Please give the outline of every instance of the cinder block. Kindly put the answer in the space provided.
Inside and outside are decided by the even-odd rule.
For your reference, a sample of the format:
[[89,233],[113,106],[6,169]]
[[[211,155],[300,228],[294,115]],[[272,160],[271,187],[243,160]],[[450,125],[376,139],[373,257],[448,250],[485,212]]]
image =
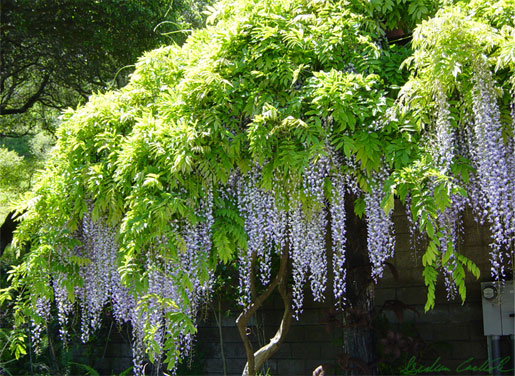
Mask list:
[[396,234],[404,234],[409,233],[409,222],[405,212],[397,212],[393,217],[394,226],[394,230]]
[[224,327],[236,327],[236,319],[237,318],[233,317],[222,316],[221,325]]
[[236,327],[224,327],[222,333],[224,342],[241,342],[242,340],[238,330]]
[[468,227],[465,229],[465,233],[463,237],[462,236],[463,242],[463,248],[466,249],[470,247],[483,247],[487,246],[490,242],[488,238],[489,238],[489,234],[488,234],[481,230],[483,229],[475,227]]
[[210,358],[212,357],[205,359],[205,363],[204,370],[207,374],[214,374],[223,373],[223,362],[221,358]]
[[399,280],[407,280],[406,271],[410,270],[414,270],[421,271],[417,274],[421,277],[416,277],[411,280],[414,281],[422,280],[421,273],[423,269],[421,262],[421,258],[424,252],[414,252],[409,250],[402,252],[398,252],[394,259],[395,261],[394,265],[396,269],[398,276]]
[[233,374],[237,374],[241,375],[244,369],[246,363],[246,359],[227,359],[226,364],[227,368],[227,372]]
[[429,311],[421,314],[417,322],[426,323],[430,323],[436,326],[442,323],[446,324],[445,323],[449,322],[449,318],[448,305],[446,304],[435,305],[435,309]]
[[264,317],[264,321],[265,325],[278,328],[281,322],[284,311],[281,306],[281,309],[276,309],[265,311]]
[[415,327],[420,336],[421,340],[425,343],[429,342],[434,340],[435,332],[435,328],[433,324],[425,323],[417,323]]
[[304,359],[291,359],[287,360],[283,360],[278,363],[278,375],[285,376],[291,376],[289,375],[296,376],[304,375],[306,374],[304,362]]
[[397,289],[397,299],[407,305],[425,305],[427,297],[427,291],[425,286],[418,286],[402,287]]
[[468,325],[464,325],[450,324],[446,325],[440,324],[438,329],[439,329],[435,335],[435,339],[445,341],[468,341],[470,337],[468,327]]
[[286,336],[286,337],[285,341],[290,342],[304,341],[306,333],[305,332],[304,327],[298,326],[296,321],[293,321],[291,326]]
[[[221,348],[219,342],[207,342],[202,344],[202,348],[210,357],[219,358],[221,355]],[[224,344],[224,349],[226,349],[228,344]]]
[[399,272],[399,279],[397,283],[398,286],[411,286],[423,284],[423,275],[422,277],[423,268],[419,267],[419,263],[413,262],[413,267],[406,266],[402,268],[398,268]]
[[319,359],[321,355],[320,350],[322,345],[312,345],[308,343],[292,343],[291,346],[291,355],[294,359],[298,358],[307,359]]
[[212,327],[205,327],[201,326],[201,330],[199,330],[199,332],[197,336],[197,340],[200,342],[204,343],[211,342],[218,342],[219,340],[219,332],[218,328]]
[[396,230],[395,235],[395,253],[402,252],[411,252],[412,240],[411,234],[409,232],[397,232]]
[[465,256],[471,259],[476,263],[485,263],[485,261],[488,261],[488,257],[490,249],[487,245],[466,244],[462,247],[461,251]]
[[374,304],[377,308],[381,308],[383,305],[385,301],[395,299],[396,289],[392,287],[382,288],[383,284],[381,283],[374,289],[375,299]]
[[306,311],[313,310],[317,310],[322,308],[328,306],[327,299],[328,295],[330,295],[326,293],[331,290],[327,284],[328,288],[326,288],[325,301],[321,302],[318,302],[314,301],[311,290],[309,282],[309,280],[306,285],[305,292],[303,310],[304,308],[304,314]]
[[451,342],[453,350],[452,354],[454,359],[463,361],[471,357],[478,361],[484,360],[488,358],[487,344],[486,338],[482,341],[455,341]]
[[307,343],[320,342],[329,341],[330,337],[324,327],[320,325],[316,325],[318,326],[306,326],[304,330],[305,330],[305,338]]
[[320,345],[319,347],[320,353],[320,357],[317,358],[318,361],[323,358],[324,359],[330,359],[334,361],[339,353],[341,352],[341,350],[340,346],[337,346],[332,343],[325,343]]
[[449,314],[449,321],[455,323],[459,323],[482,320],[482,309],[480,304],[466,304],[462,305],[456,304],[448,304]]
[[269,296],[269,300],[271,300],[271,308],[279,310],[283,309],[284,305],[284,303],[280,295],[276,292],[274,292],[270,298]]
[[245,358],[246,356],[245,348],[243,342],[239,343],[232,343],[224,344],[224,352],[227,359],[240,358]]
[[131,358],[132,356],[132,349],[130,345],[131,344],[121,343],[112,343],[107,347],[106,356],[106,357],[110,357]]
[[469,322],[468,328],[471,340],[482,342],[480,341],[486,341],[486,337],[484,335],[483,321],[481,320],[474,320]]
[[329,308],[325,307],[317,307],[319,308],[315,308],[305,309],[304,311],[300,316],[299,324],[302,325],[316,325],[320,324],[320,315],[321,311],[325,311]]
[[272,359],[280,360],[281,359],[291,359],[292,355],[291,348],[290,349],[291,344],[289,343],[282,343],[277,351],[272,357]]

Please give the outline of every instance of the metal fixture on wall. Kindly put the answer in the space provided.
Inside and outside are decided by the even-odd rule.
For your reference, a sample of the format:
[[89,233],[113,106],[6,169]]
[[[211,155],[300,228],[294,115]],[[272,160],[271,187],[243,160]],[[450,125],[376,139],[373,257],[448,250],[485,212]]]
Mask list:
[[484,335],[487,336],[490,373],[495,376],[500,375],[499,364],[501,360],[500,341],[502,336],[510,336],[512,343],[512,353],[513,369],[515,369],[515,327],[514,323],[515,319],[515,286],[514,281],[506,281],[504,282],[485,282],[481,283],[482,302]]

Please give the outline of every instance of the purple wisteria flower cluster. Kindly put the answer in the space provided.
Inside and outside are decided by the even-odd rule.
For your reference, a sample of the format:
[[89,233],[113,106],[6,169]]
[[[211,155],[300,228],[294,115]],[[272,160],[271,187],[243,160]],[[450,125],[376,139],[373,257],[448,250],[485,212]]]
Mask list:
[[312,292],[315,301],[323,301],[327,278],[327,267],[326,246],[325,241],[327,229],[327,214],[325,210],[326,202],[324,194],[324,188],[325,180],[329,175],[329,158],[322,156],[317,160],[311,162],[305,171],[304,176],[303,188],[304,192],[312,197],[313,203],[310,214],[305,210],[306,229],[305,238],[306,249],[304,250],[305,258],[308,263],[310,272],[309,277]]
[[[178,252],[178,260],[166,259],[153,247],[145,251],[145,274],[148,281],[148,289],[142,293],[135,294],[123,285],[118,268],[117,257],[119,250],[116,240],[117,228],[109,226],[103,218],[94,221],[91,216],[91,209],[84,215],[78,237],[82,244],[69,251],[59,250],[61,259],[66,263],[72,257],[81,258],[79,273],[83,281],[83,285],[75,288],[75,294],[80,308],[81,320],[81,340],[86,342],[93,331],[99,328],[103,312],[106,306],[111,305],[114,319],[120,324],[129,323],[132,328],[132,342],[134,374],[139,375],[144,374],[145,351],[149,339],[145,337],[149,330],[154,334],[151,340],[155,343],[158,357],[163,349],[165,336],[175,335],[179,357],[187,356],[192,348],[193,336],[188,332],[171,333],[169,329],[173,324],[168,321],[167,314],[179,312],[194,318],[198,312],[201,302],[208,299],[210,294],[212,272],[208,270],[208,258],[211,250],[212,228],[214,222],[212,189],[207,189],[194,214],[200,219],[195,225],[187,223],[180,227],[171,223],[186,245],[184,252]],[[74,307],[65,288],[66,274],[58,272],[53,278],[53,287],[61,338],[66,343],[68,336],[67,326]],[[50,300],[44,297],[36,299],[36,311],[44,322],[50,318]],[[42,323],[34,321],[32,333],[34,344],[38,343],[43,327]],[[186,276],[191,283],[185,287],[176,281]],[[168,242],[166,238],[159,242]]]
[[254,165],[250,172],[244,176],[238,176],[236,183],[236,200],[239,211],[244,220],[245,231],[248,237],[247,251],[239,250],[240,270],[240,286],[241,302],[244,306],[249,303],[251,298],[250,293],[251,262],[254,257],[259,264],[259,277],[262,284],[267,285],[271,278],[271,258],[274,253],[281,254],[286,240],[286,213],[280,209],[279,198],[273,189],[268,191],[260,187],[261,169],[260,165]]
[[387,259],[393,256],[395,245],[395,241],[392,217],[392,213],[387,214],[380,205],[384,196],[383,189],[384,183],[388,175],[385,170],[373,174],[372,183],[370,186],[370,192],[365,194],[365,211],[367,223],[367,239],[368,253],[372,268],[371,273],[372,277],[375,281],[383,276],[384,264]]
[[44,329],[44,324],[50,318],[51,303],[49,299],[45,297],[36,297],[35,309],[36,313],[42,321],[39,322],[33,321],[31,331],[31,338],[36,354],[39,354],[41,351],[40,342],[41,344],[41,335]]
[[499,108],[493,80],[491,73],[484,64],[477,63],[473,79],[474,87],[472,98],[473,104],[473,130],[470,134],[473,138],[469,143],[473,147],[471,151],[482,193],[485,197],[486,205],[483,209],[488,212],[487,217],[489,222],[492,235],[491,253],[492,275],[496,279],[505,277],[504,262],[511,259],[508,249],[515,244],[515,230],[514,181],[515,171],[512,164],[513,156],[510,146],[505,144],[504,140]]
[[[333,288],[336,304],[340,305],[345,302],[346,250],[346,209],[345,200],[347,192],[358,193],[357,185],[352,177],[341,172],[340,160],[331,149],[327,148],[330,156],[320,156],[309,163],[304,172],[302,181],[295,187],[291,188],[285,193],[278,188],[267,191],[261,188],[261,168],[256,165],[247,175],[239,177],[236,191],[239,210],[245,221],[245,229],[248,236],[248,249],[239,253],[240,289],[244,306],[251,301],[250,291],[252,258],[268,262],[267,252],[280,251],[287,241],[291,256],[293,284],[292,289],[293,311],[297,318],[302,313],[305,285],[309,282],[314,301],[322,301],[326,298],[325,294],[328,278],[327,231],[331,230],[332,260],[334,281]],[[381,276],[385,260],[393,255],[394,245],[393,226],[391,215],[387,215],[381,207],[386,172],[373,179],[371,193],[366,196],[370,255],[376,279]],[[260,270],[262,284],[266,285],[270,279],[270,269],[261,265]],[[326,199],[324,187],[329,180],[332,188],[331,200]],[[287,205],[275,201],[286,197]]]
[[346,259],[346,245],[347,241],[346,234],[346,220],[345,197],[346,189],[345,178],[341,173],[337,172],[331,177],[331,181],[333,189],[332,200],[330,207],[331,221],[332,246],[333,254],[333,276],[334,274],[333,291],[336,302],[342,304],[345,302],[346,281],[346,269],[345,265]]
[[[457,194],[451,195],[451,205],[438,215],[437,222],[442,235],[440,242],[441,252],[446,252],[448,248],[459,249],[460,235],[463,231],[463,214],[467,207],[471,207],[477,221],[481,224],[488,222],[492,237],[491,252],[492,276],[496,279],[503,279],[505,275],[505,263],[511,259],[511,252],[515,242],[515,142],[512,136],[505,137],[501,115],[501,111],[497,98],[498,94],[493,77],[485,62],[479,61],[474,64],[473,86],[471,92],[472,106],[460,109],[463,127],[455,130],[451,124],[449,99],[439,83],[435,84],[434,100],[436,107],[436,117],[434,135],[435,142],[430,151],[440,171],[451,175],[451,167],[459,155],[470,160],[475,171],[465,182],[461,176],[453,176],[454,182],[466,188],[467,198]],[[446,286],[450,298],[456,294],[452,276],[457,261],[453,252],[446,265],[443,265]],[[515,114],[512,107],[512,120],[515,125]]]

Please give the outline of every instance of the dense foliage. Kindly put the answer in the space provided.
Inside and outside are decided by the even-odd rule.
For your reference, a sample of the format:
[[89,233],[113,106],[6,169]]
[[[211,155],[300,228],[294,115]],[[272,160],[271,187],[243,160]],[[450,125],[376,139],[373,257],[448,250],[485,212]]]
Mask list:
[[[33,171],[43,165],[45,152],[42,147],[47,147],[55,142],[54,134],[59,122],[58,118],[62,109],[84,103],[92,92],[125,85],[136,60],[145,51],[167,44],[184,42],[191,29],[202,25],[205,17],[201,13],[202,8],[210,2],[189,0],[173,1],[128,1],[108,0],[104,1],[62,0],[44,1],[8,0],[2,2],[0,42],[0,148],[8,148],[0,152],[0,166],[10,166],[8,174],[0,174],[0,224],[9,210],[13,192],[26,191],[30,185]],[[12,152],[17,154],[15,163]]]
[[[76,103],[74,95],[88,96],[92,90],[106,87],[119,69],[134,62],[144,51],[158,46],[164,42],[161,32],[170,32],[184,27],[189,28],[192,22],[197,22],[195,3],[159,1],[93,1],[71,0],[45,1],[7,0],[2,7],[2,37],[0,75],[1,94],[0,115],[23,113],[38,102],[51,107],[63,108]],[[168,21],[158,32],[154,30],[161,21]],[[178,32],[178,40],[186,38],[184,33]]]
[[[118,321],[132,323],[135,373],[142,373],[145,350],[152,361],[164,354],[169,368],[190,350],[195,316],[201,302],[209,297],[215,264],[236,260],[240,269],[241,304],[250,302],[252,265],[258,262],[262,285],[269,284],[273,258],[288,253],[292,263],[294,312],[301,314],[304,286],[309,284],[316,300],[325,299],[328,270],[326,232],[330,227],[335,298],[339,305],[345,302],[346,197],[357,196],[355,212],[366,219],[369,255],[374,279],[381,277],[385,260],[393,255],[395,244],[391,215],[396,195],[406,204],[416,230],[426,235],[428,247],[422,259],[428,293],[427,310],[434,305],[436,276],[443,273],[450,293],[457,291],[465,299],[465,270],[478,277],[478,268],[460,252],[461,213],[469,206],[492,231],[492,272],[500,278],[513,252],[515,222],[513,116],[513,93],[515,52],[512,1],[474,1],[439,7],[438,3],[418,1],[339,2],[335,1],[249,1],[221,2],[211,9],[208,28],[193,33],[183,47],[171,46],[148,52],[140,59],[128,85],[121,90],[93,96],[85,106],[65,114],[56,149],[32,194],[24,202],[23,224],[17,237],[18,247],[28,242],[32,245],[24,263],[12,270],[11,287],[2,296],[16,301],[18,327],[29,319],[35,343],[54,300],[62,327],[62,340],[66,341],[68,316],[80,306],[84,341],[99,324],[100,314],[107,304]],[[397,28],[407,35],[415,25],[412,47],[388,43],[385,33]],[[409,72],[399,68],[404,60]],[[12,347],[23,353],[19,343]]]

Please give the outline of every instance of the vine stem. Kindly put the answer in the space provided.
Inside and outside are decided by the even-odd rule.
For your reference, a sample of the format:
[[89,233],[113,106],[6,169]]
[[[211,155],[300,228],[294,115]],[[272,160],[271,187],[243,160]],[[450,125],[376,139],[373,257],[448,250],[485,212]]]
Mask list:
[[224,349],[223,333],[222,326],[222,317],[221,298],[222,297],[218,296],[218,305],[217,310],[213,308],[215,316],[215,318],[218,328],[220,345],[221,349],[221,355],[223,363],[223,371],[224,376],[227,376],[227,370],[225,354]]

